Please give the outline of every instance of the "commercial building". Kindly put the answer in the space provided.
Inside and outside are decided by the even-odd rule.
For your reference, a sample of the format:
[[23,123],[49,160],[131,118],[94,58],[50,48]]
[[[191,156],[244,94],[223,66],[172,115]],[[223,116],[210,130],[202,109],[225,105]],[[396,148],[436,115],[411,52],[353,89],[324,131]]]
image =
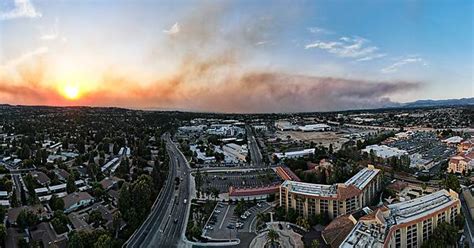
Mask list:
[[368,146],[364,149],[362,149],[362,152],[365,152],[369,154],[371,153],[371,151],[378,157],[384,159],[390,158],[393,157],[399,157],[403,155],[408,155],[407,151],[392,147],[391,147],[384,145],[372,145]]
[[324,131],[330,130],[331,128],[331,127],[325,124],[308,124],[310,125],[298,126],[298,130],[300,131],[307,132]]
[[242,199],[246,200],[261,199],[265,199],[270,195],[278,193],[279,189],[279,184],[274,184],[276,185],[271,185],[258,187],[248,188],[229,187],[229,199],[234,200],[238,200]]
[[295,158],[304,157],[314,153],[315,152],[315,148],[310,148],[312,149],[306,149],[298,151],[285,152],[279,153],[274,153],[273,156],[279,158],[277,159],[291,158]]
[[474,151],[473,151],[465,153],[461,153],[457,155],[450,158],[448,165],[448,169],[447,169],[449,173],[463,173],[467,171],[471,171],[474,167]]
[[381,188],[382,184],[382,177],[379,169],[375,169],[372,165],[370,165],[360,171],[346,182],[332,185],[327,185],[306,183],[287,180],[280,186],[280,206],[284,207],[287,212],[290,208],[307,218],[312,215],[327,214],[332,219],[341,215],[352,213],[370,204],[374,197]]
[[463,138],[459,136],[455,136],[448,138],[444,140],[442,140],[442,142],[447,144],[449,145],[456,146],[462,142],[463,140]]
[[428,239],[438,225],[443,222],[454,223],[456,217],[460,212],[460,203],[457,192],[451,191],[441,190],[434,193],[408,201],[384,206],[369,214],[360,218],[355,226],[339,247],[341,248],[366,247],[382,247],[386,248],[405,247],[421,247],[422,243]]
[[474,139],[468,139],[470,140],[466,140],[460,143],[457,147],[458,152],[463,153],[470,152],[468,151],[474,150]]
[[292,124],[291,122],[287,121],[280,120],[275,122],[275,126],[278,130],[283,131],[287,131],[296,130],[297,128],[297,126]]
[[245,162],[248,152],[247,146],[245,145],[238,145],[234,143],[227,143],[229,144],[225,144],[222,148],[226,157],[230,157],[229,160],[236,163],[241,162]]

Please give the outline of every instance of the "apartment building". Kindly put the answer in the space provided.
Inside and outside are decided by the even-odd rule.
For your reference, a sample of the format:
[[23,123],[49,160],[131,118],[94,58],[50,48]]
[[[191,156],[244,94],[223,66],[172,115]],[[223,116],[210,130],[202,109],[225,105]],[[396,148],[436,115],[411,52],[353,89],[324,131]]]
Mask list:
[[443,222],[454,223],[456,217],[460,212],[460,202],[457,193],[451,190],[440,190],[440,191],[408,201],[384,206],[369,214],[360,218],[352,230],[339,247],[341,248],[366,247],[380,247],[387,248],[406,247],[408,248],[421,247],[422,243],[428,239],[438,225]]
[[346,182],[332,185],[315,184],[286,180],[280,187],[280,205],[286,209],[293,209],[306,218],[313,215],[326,214],[332,219],[341,215],[352,213],[370,204],[374,197],[381,188],[382,184],[382,177],[379,169],[375,169],[371,164],[367,167],[360,171]]

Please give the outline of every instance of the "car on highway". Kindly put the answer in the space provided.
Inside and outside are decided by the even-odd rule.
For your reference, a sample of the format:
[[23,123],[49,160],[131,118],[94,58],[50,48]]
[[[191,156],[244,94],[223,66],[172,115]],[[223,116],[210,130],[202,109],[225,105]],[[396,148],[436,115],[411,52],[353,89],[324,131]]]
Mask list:
[[187,202],[187,199],[184,199],[184,204],[188,203]]
[[217,209],[213,212],[217,213],[221,213],[221,211]]
[[174,220],[174,223],[177,223],[178,221],[178,219],[176,217]]
[[235,229],[235,226],[232,224],[228,224],[227,227],[229,229]]

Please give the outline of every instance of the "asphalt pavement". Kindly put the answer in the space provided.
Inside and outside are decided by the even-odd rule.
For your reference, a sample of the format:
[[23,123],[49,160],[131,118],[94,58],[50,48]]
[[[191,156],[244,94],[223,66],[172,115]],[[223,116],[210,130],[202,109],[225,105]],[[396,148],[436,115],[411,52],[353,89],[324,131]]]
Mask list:
[[[125,247],[177,247],[182,241],[181,239],[184,234],[187,222],[187,217],[189,209],[190,199],[190,190],[189,167],[185,158],[168,135],[165,137],[167,142],[167,151],[170,158],[170,170],[168,178],[165,185],[152,208],[149,217],[129,240]],[[174,177],[179,177],[182,179],[177,190],[175,187]]]

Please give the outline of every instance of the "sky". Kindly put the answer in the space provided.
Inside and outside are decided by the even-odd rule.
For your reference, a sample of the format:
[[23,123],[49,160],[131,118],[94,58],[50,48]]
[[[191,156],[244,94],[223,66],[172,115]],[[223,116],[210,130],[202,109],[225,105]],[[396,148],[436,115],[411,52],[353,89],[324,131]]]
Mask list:
[[111,106],[141,109],[180,110],[215,112],[291,112],[324,111],[385,107],[397,102],[407,102],[422,99],[443,99],[474,97],[474,0],[442,1],[375,0],[295,1],[220,1],[176,0],[172,1],[116,0],[0,0],[0,103],[32,105],[79,106]]

